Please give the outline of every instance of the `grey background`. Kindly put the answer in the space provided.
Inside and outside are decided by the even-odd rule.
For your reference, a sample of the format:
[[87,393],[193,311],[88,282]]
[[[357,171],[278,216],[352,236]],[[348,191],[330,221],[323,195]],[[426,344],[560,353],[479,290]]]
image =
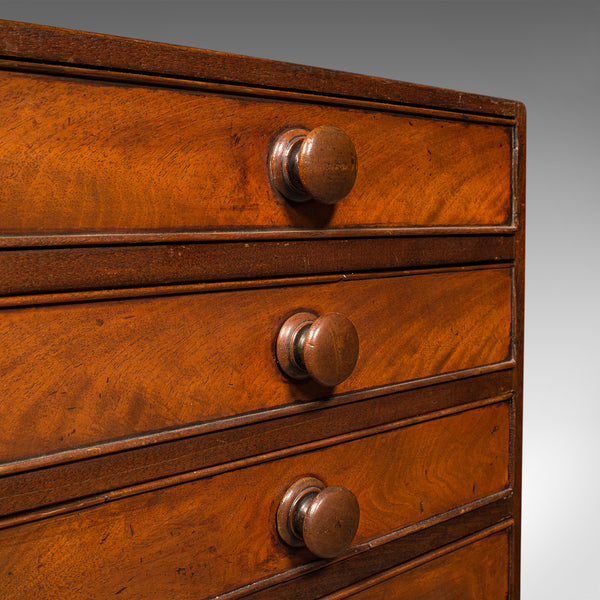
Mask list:
[[550,599],[599,600],[600,582],[598,575],[600,528],[598,518],[600,437],[597,433],[600,410],[598,291],[600,246],[597,230],[600,208],[596,184],[600,163],[600,2],[556,2],[444,1],[398,2],[338,1],[222,2],[140,1],[23,1],[0,3],[0,18],[114,34],[289,61],[522,100],[528,107],[527,255],[522,596],[524,600]]

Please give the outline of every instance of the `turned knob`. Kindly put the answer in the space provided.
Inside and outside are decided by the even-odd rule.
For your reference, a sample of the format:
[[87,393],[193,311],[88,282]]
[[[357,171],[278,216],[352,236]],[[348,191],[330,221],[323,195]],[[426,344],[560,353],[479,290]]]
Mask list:
[[308,477],[298,481],[289,488],[280,503],[277,514],[277,523],[278,531],[282,539],[291,546],[305,546],[315,555],[322,558],[331,558],[337,556],[349,547],[358,529],[360,511],[357,499],[352,492],[341,486],[326,487],[319,479]]
[[288,130],[279,136],[272,148],[269,161],[270,172],[273,184],[279,192],[289,200],[301,202],[313,199],[326,204],[334,204],[346,196],[353,187],[357,171],[357,157],[353,142],[345,132],[338,128],[330,126],[319,126],[312,130],[301,128]]
[[357,362],[359,347],[358,335],[354,326],[348,318],[338,313],[329,313],[319,317],[315,313],[300,312],[287,319],[279,331],[276,348],[278,362],[284,373],[295,379],[305,379],[309,377],[324,386],[332,387],[341,383],[349,377]]

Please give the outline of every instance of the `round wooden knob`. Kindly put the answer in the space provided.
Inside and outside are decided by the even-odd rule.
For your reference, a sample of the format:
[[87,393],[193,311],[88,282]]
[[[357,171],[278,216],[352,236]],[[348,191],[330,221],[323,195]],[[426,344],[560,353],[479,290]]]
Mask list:
[[289,488],[279,506],[277,517],[277,524],[280,535],[289,545],[296,546],[305,545],[315,555],[324,558],[331,558],[337,556],[349,547],[357,531],[360,517],[360,511],[357,499],[352,492],[341,486],[326,487],[320,480],[313,478],[303,478]]
[[329,313],[319,317],[315,313],[301,312],[294,315],[287,320],[280,330],[277,341],[277,358],[282,371],[294,379],[305,379],[309,377],[324,386],[332,387],[341,383],[349,377],[356,365],[359,349],[358,335],[354,326],[348,318],[338,313]]
[[301,202],[313,199],[326,204],[334,204],[346,196],[353,187],[357,171],[357,156],[353,142],[345,132],[338,128],[330,126],[320,126],[310,130],[299,128],[286,131],[277,139],[272,149],[269,162],[272,181],[277,190],[288,199],[297,202]]

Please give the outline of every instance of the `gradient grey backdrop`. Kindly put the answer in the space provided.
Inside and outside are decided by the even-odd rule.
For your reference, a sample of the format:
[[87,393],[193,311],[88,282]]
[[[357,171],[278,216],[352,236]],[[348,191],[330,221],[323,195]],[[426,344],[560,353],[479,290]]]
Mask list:
[[91,1],[0,1],[0,18],[45,24],[174,43],[351,71],[525,101],[528,109],[528,140],[526,326],[522,596],[524,600],[596,600],[600,599],[599,567],[600,450],[599,301],[600,282],[598,264],[600,256],[598,183],[600,157],[600,2],[497,1],[461,2],[289,1],[271,2]]

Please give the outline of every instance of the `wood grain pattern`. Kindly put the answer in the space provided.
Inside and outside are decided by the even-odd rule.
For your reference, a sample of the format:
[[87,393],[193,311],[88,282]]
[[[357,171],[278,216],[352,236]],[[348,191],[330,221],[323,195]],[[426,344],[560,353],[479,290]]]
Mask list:
[[452,236],[308,240],[225,242],[186,244],[170,244],[30,249],[0,252],[0,294],[23,294],[86,289],[110,289],[143,286],[305,275],[447,265],[507,262],[514,258],[514,237],[507,235],[456,235]]
[[[0,169],[7,175],[0,191],[3,234],[224,230],[303,228],[307,229],[402,226],[506,225],[512,223],[511,183],[512,127],[437,120],[379,112],[328,107],[316,104],[284,102],[136,86],[128,87],[99,82],[1,71],[0,125],[3,143],[0,149]],[[267,164],[270,142],[283,128],[294,126],[339,126],[353,139],[358,155],[358,175],[352,192],[336,207],[313,204],[293,206],[276,193],[270,185]]]
[[0,590],[6,600],[33,596],[42,599],[65,595],[76,599],[119,593],[122,598],[141,598],[151,589],[156,597],[182,598],[211,596],[313,560],[307,553],[283,546],[275,532],[275,512],[279,500],[291,482],[307,473],[317,476],[327,484],[344,485],[355,492],[361,508],[361,523],[354,543],[358,544],[501,490],[508,485],[510,429],[510,404],[501,403],[301,455],[146,494],[142,494],[45,521],[2,530],[0,534]]
[[511,117],[516,115],[518,103],[508,100],[361,75],[217,52],[99,34],[0,20],[0,54],[7,57],[32,59],[40,63],[56,63],[70,66],[98,66],[105,70],[112,69],[141,73],[151,73],[193,80],[202,79],[216,82],[305,91],[311,94],[327,94],[446,109]]
[[508,496],[481,507],[458,514],[452,512],[447,519],[433,519],[411,528],[404,529],[401,536],[392,539],[384,538],[386,542],[376,546],[366,545],[357,548],[358,553],[342,560],[329,563],[326,569],[319,569],[317,565],[304,565],[279,575],[259,581],[219,597],[223,600],[238,600],[242,598],[250,600],[279,600],[286,597],[292,597],[296,600],[312,600],[355,584],[359,584],[366,579],[406,562],[417,560],[432,549],[451,544],[457,544],[469,537],[480,536],[485,531],[504,529],[512,525],[511,513],[513,498]]
[[289,415],[256,423],[239,424],[233,427],[228,422],[220,422],[223,429],[214,431],[214,423],[163,432],[151,438],[134,438],[115,443],[43,457],[35,461],[23,461],[0,466],[0,515],[29,511],[40,507],[98,494],[108,495],[120,488],[138,485],[188,472],[203,470],[224,464],[236,469],[238,461],[304,445],[353,433],[358,430],[379,427],[398,421],[413,422],[460,412],[464,405],[484,403],[510,397],[513,373],[509,370],[420,388],[337,406],[329,404],[316,410],[313,402],[297,407],[298,414]]
[[24,59],[0,57],[0,69],[14,72],[69,77],[115,83],[138,84],[169,89],[196,90],[256,98],[268,98],[312,103],[318,98],[322,104],[391,112],[469,122],[515,126],[516,116],[466,111],[462,109],[459,101],[453,108],[439,108],[379,100],[321,93],[317,94],[301,90],[263,87],[220,81],[212,81],[149,73],[126,72],[108,68],[100,69],[92,67],[77,66],[55,63],[46,63],[34,62]]
[[[413,563],[359,584],[350,590],[325,596],[322,600],[340,600],[348,598],[355,600],[404,600],[408,598],[412,600],[506,600],[508,594],[509,532],[505,530],[447,553],[433,553]],[[394,571],[404,571],[394,576]]]
[[[0,20],[0,354],[0,598],[30,598],[218,598],[235,600],[410,598],[460,600],[519,600],[524,284],[525,108],[516,102],[315,68]],[[271,187],[267,154],[271,143],[286,127],[322,128],[339,127],[357,148],[358,176],[351,192],[335,206],[291,205]],[[356,493],[363,518],[351,549],[338,560],[320,561],[307,551],[289,548],[277,537],[275,512],[288,485],[308,475]],[[344,314],[357,326],[360,358],[348,380],[333,388],[286,380],[274,361],[277,331],[297,311]],[[316,165],[303,184],[326,202],[343,196]]]
[[[280,327],[289,315],[306,308],[318,313],[339,312],[349,317],[357,329],[360,344],[359,359],[352,375],[333,392],[337,394],[500,362],[511,355],[512,272],[509,267],[371,279],[342,281],[338,283],[103,302],[2,310],[0,337],[4,352],[0,375],[4,397],[0,413],[6,428],[0,443],[0,456],[6,461],[146,432],[302,401],[331,397],[332,390],[310,382],[295,382],[284,377],[274,360],[274,344]],[[36,432],[24,437],[21,431]]]

